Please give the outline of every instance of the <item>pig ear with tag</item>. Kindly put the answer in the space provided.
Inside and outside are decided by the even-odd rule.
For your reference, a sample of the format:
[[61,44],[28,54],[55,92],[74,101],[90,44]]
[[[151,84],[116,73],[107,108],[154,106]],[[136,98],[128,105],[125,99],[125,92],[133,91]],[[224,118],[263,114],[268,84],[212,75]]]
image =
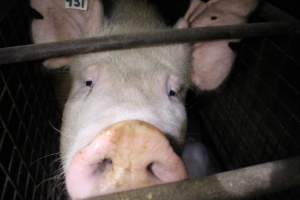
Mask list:
[[[230,72],[236,56],[235,51],[232,49],[238,45],[234,45],[240,40],[237,39],[233,40],[221,40],[197,42],[192,45],[192,63],[191,78],[193,83],[201,90],[210,90],[218,88],[226,78]],[[197,0],[192,0],[190,6],[185,15],[177,24],[178,28],[187,27],[201,27],[208,26],[229,25],[246,23],[247,17],[256,7],[259,0]]]
[[[91,37],[99,33],[103,24],[103,10],[102,6],[101,1],[97,0],[89,0],[86,10],[66,9],[64,0],[50,0],[52,1],[31,0],[31,7],[42,17],[35,18],[32,23],[32,35],[34,43],[40,43],[53,42],[83,38]],[[60,57],[58,58],[52,58],[45,61],[44,65],[49,68],[58,68],[70,64],[72,61],[72,57]],[[87,2],[86,0],[81,2]]]

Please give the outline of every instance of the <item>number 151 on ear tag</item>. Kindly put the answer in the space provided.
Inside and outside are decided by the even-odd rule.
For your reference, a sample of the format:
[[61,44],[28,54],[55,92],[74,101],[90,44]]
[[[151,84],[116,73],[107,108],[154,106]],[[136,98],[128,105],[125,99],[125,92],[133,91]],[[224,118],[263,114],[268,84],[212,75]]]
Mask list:
[[88,0],[65,0],[65,8],[72,9],[83,10],[87,10],[88,4]]

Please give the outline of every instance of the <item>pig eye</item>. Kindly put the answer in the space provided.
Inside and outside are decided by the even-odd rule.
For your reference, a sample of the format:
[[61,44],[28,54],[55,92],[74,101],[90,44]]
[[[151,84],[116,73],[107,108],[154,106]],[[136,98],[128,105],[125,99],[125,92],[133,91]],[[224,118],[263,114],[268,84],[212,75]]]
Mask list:
[[176,96],[177,93],[173,90],[170,90],[168,93],[169,98],[170,97],[172,97]]
[[168,78],[167,82],[166,91],[167,96],[171,99],[176,99],[181,97],[183,95],[181,95],[183,90],[183,86],[182,81],[180,81],[178,77],[173,75],[170,75]]
[[87,80],[86,82],[85,80],[85,85],[88,87],[93,87],[93,81],[91,80]]
[[211,20],[217,20],[219,18],[216,16],[211,16]]

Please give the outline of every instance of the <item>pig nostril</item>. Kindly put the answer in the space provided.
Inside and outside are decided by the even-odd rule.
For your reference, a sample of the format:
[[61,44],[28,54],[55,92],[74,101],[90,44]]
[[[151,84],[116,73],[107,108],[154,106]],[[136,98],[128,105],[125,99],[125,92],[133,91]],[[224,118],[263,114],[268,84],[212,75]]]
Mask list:
[[98,164],[98,168],[97,171],[101,173],[105,172],[107,169],[111,168],[111,167],[113,163],[111,159],[107,158],[106,158],[102,160],[103,161]]
[[155,174],[153,172],[153,164],[155,163],[151,162],[153,163],[148,164],[146,170],[147,168],[147,172],[152,175],[155,176]]
[[155,163],[154,162],[150,162],[152,163],[148,164],[147,168],[146,168],[148,173],[156,179],[160,180],[160,179],[157,175],[154,170],[154,167]]
[[106,157],[103,161],[103,163],[110,165],[112,165],[112,160],[107,158]]

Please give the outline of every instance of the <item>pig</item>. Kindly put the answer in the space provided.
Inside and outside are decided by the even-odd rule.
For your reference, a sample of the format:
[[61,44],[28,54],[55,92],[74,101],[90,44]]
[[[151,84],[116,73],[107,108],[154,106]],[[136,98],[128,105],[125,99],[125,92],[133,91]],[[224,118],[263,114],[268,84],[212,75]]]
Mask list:
[[[230,40],[222,40],[203,42],[198,42],[193,44],[192,63],[192,79],[194,84],[202,90],[210,90],[214,89],[220,85],[228,75],[230,72],[236,56],[235,52],[232,46],[240,41],[239,39],[232,39]],[[247,16],[257,7],[258,1],[248,0],[243,0],[239,1],[233,0],[210,0],[206,1],[192,0],[189,8],[184,18],[185,21],[188,27],[202,27],[207,26],[230,25],[235,25],[245,23],[247,20]]]
[[[185,147],[183,151],[184,159],[189,162],[184,163],[176,151],[183,148],[185,142],[186,122],[186,114],[184,104],[187,90],[194,84],[202,90],[209,90],[216,89],[229,73],[234,56],[230,49],[227,40],[220,41],[199,42],[192,46],[188,44],[180,44],[146,47],[131,49],[92,53],[49,59],[44,62],[45,67],[53,69],[68,65],[72,79],[72,87],[67,101],[64,108],[61,131],[60,146],[60,152],[67,191],[72,199],[81,199],[109,193],[165,183],[183,180],[189,177],[199,177],[207,174],[209,163],[206,149],[201,143]],[[40,14],[38,18],[32,22],[32,34],[34,43],[52,42],[73,39],[120,34],[125,34],[154,31],[168,28],[154,7],[149,1],[139,0],[119,0],[113,1],[114,6],[109,17],[104,16],[102,0],[90,0],[86,11],[80,10],[65,9],[63,0],[42,1],[38,0],[31,0],[31,6]],[[183,16],[173,28],[184,28],[211,25],[220,25],[246,22],[246,18],[253,10],[257,4],[257,0],[223,0],[197,1],[193,0],[185,16]],[[218,16],[218,20],[212,19],[211,14]],[[193,156],[189,157],[189,152],[193,152]]]

